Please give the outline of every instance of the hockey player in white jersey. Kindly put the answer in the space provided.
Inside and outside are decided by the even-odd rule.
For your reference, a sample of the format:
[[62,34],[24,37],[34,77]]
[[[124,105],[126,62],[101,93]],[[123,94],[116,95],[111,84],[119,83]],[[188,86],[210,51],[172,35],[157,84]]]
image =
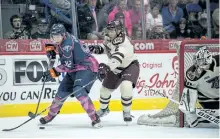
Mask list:
[[109,112],[109,107],[108,107],[110,100],[112,92],[120,86],[121,97],[121,101],[123,108],[123,117],[125,122],[129,122],[132,121],[132,117],[130,113],[132,102],[132,92],[133,88],[135,88],[137,80],[139,76],[139,63],[134,53],[134,47],[127,36],[126,36],[124,31],[123,26],[120,21],[116,20],[112,21],[106,26],[105,37],[103,45],[99,46],[100,45],[93,45],[89,46],[91,51],[97,54],[101,54],[105,53],[108,57],[108,61],[106,64],[102,62],[99,66],[99,79],[104,81],[100,90],[100,110],[96,113],[101,117],[107,115]]
[[[189,125],[191,127],[218,127],[217,124],[210,123],[211,117],[209,121],[201,117],[205,116],[206,117],[213,116],[219,120],[219,55],[212,56],[208,49],[206,47],[202,47],[195,55],[193,60],[194,64],[187,70],[185,78],[184,87],[184,88],[180,102],[179,109],[184,113],[186,117],[186,121]],[[201,105],[203,110],[204,109],[207,113],[208,111],[208,115],[203,115],[203,114],[198,116],[198,112],[196,115],[196,104],[197,100]]]

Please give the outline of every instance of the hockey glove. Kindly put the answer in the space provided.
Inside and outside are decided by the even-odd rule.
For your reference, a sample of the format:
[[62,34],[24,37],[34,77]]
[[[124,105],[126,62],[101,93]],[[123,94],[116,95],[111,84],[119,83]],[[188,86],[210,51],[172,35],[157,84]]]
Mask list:
[[49,70],[44,72],[43,74],[43,78],[42,81],[44,82],[55,81],[55,78],[59,76],[61,74],[54,69],[56,68],[53,68]]
[[100,54],[104,53],[104,50],[101,46],[97,45],[89,45],[89,48],[90,52],[94,53],[95,54]]
[[45,47],[46,54],[49,59],[56,59],[56,51],[55,53],[56,46],[53,44],[46,44]]
[[102,82],[105,77],[106,77],[108,72],[110,71],[110,67],[107,65],[103,63],[101,63],[99,64],[98,73],[98,79]]

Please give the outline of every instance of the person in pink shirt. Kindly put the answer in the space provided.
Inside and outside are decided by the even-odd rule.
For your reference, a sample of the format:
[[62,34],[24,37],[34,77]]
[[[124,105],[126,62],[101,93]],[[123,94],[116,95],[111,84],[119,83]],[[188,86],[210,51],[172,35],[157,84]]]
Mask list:
[[132,26],[131,19],[130,15],[128,11],[126,11],[125,0],[120,0],[116,5],[112,11],[109,15],[107,21],[108,24],[109,22],[114,20],[115,18],[115,14],[119,12],[122,12],[124,14],[125,22],[124,21],[125,27],[126,29],[129,37],[131,37],[132,33]]
[[128,11],[130,15],[132,24],[133,26],[139,24],[141,21],[141,1],[139,0],[135,0],[135,6],[131,9]]

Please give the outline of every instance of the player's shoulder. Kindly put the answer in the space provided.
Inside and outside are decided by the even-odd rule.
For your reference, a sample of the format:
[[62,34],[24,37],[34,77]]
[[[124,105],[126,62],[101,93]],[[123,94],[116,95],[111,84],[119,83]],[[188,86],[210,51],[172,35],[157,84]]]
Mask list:
[[199,69],[194,65],[192,65],[186,72],[186,79],[192,81],[198,81],[205,73],[205,71],[199,71]]

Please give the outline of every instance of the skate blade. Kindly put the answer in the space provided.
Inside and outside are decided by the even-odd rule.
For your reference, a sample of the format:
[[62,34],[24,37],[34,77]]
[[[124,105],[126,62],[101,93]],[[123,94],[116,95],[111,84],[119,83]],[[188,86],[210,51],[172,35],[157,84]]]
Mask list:
[[97,129],[104,127],[100,124],[98,123],[93,126],[93,127]]

